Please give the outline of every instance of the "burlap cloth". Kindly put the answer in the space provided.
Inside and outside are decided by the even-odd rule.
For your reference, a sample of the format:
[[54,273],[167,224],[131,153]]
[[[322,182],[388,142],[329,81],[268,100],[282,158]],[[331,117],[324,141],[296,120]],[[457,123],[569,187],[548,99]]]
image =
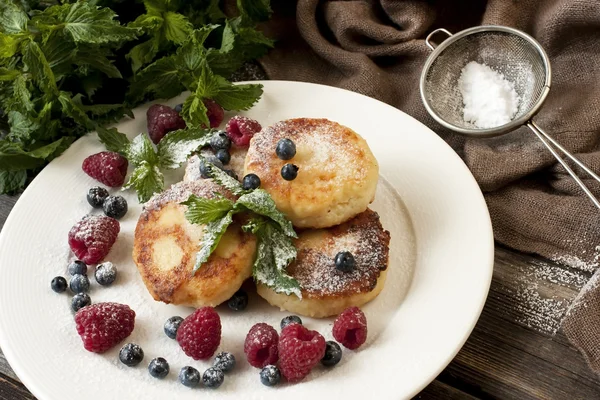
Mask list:
[[[490,210],[496,241],[514,249],[538,254],[554,260],[570,261],[571,266],[586,269],[596,268],[600,257],[600,213],[535,137],[525,128],[495,139],[465,139],[442,128],[427,113],[420,98],[418,84],[422,66],[430,52],[424,42],[425,36],[435,28],[444,27],[454,32],[476,25],[495,24],[518,28],[534,36],[548,52],[552,67],[552,88],[536,122],[596,172],[600,172],[600,2],[596,0],[520,0],[419,1],[383,0],[325,1],[311,0],[273,1],[275,16],[264,28],[266,33],[277,40],[277,47],[261,61],[270,79],[307,81],[340,87],[362,93],[390,104],[411,115],[438,133],[461,155],[480,185]],[[582,352],[594,370],[600,373],[600,284],[600,272],[596,272],[573,305],[563,323],[564,332]],[[585,182],[596,195],[600,195],[600,184],[586,177]]]

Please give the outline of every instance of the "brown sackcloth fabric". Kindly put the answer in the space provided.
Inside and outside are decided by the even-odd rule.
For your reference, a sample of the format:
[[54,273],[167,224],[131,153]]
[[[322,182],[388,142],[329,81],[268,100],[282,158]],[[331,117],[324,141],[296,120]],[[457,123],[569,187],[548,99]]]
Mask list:
[[[421,102],[418,85],[421,68],[430,52],[424,42],[425,36],[435,28],[444,27],[454,32],[479,24],[499,24],[521,29],[536,38],[547,51],[552,65],[552,88],[536,122],[596,172],[600,174],[600,2],[596,0],[464,0],[458,1],[374,0],[334,1],[299,0],[297,5],[291,0],[274,1],[274,19],[264,27],[266,33],[277,40],[277,47],[261,61],[270,79],[307,81],[345,88],[382,100],[411,115],[431,128],[447,141],[463,158],[482,188],[490,211],[496,240],[507,246],[556,260],[568,261],[572,266],[590,270],[598,266],[600,246],[600,214],[532,133],[524,127],[505,136],[491,139],[464,139],[442,128],[428,115]],[[565,320],[564,329],[569,338],[579,347],[595,370],[600,372],[600,285],[596,289],[590,282]],[[600,184],[586,177],[585,182],[596,195],[600,195]]]

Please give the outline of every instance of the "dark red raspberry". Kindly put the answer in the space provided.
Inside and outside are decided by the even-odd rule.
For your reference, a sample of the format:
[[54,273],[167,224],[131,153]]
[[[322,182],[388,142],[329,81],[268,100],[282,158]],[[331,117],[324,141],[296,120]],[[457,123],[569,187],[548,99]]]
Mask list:
[[116,240],[120,230],[120,226],[118,221],[112,218],[102,215],[87,215],[74,225],[69,232],[68,237],[68,242],[71,249],[77,258],[87,264],[96,264],[103,260],[110,250]]
[[204,99],[203,102],[207,109],[207,114],[210,124],[210,128],[215,128],[219,126],[222,122],[224,118],[224,111],[222,107],[212,99]]
[[149,136],[153,143],[158,144],[163,137],[169,132],[180,129],[186,128],[186,123],[176,110],[168,106],[159,104],[154,104],[147,111],[147,127]]
[[186,318],[181,324],[178,329],[176,338],[184,353],[196,360],[205,360],[210,358],[215,352],[220,344],[221,336],[221,322],[218,313],[211,307],[204,307],[197,310]]
[[350,307],[343,311],[335,320],[333,328],[333,335],[336,340],[347,348],[353,350],[358,348],[366,341],[367,335],[367,321],[363,312],[357,307]]
[[126,305],[108,302],[106,303],[100,303],[84,307],[76,313],[75,318],[77,331],[83,341],[84,347],[87,351],[98,353],[102,353],[108,350],[129,336],[134,329],[136,313]]
[[226,131],[229,137],[234,144],[239,147],[248,147],[251,139],[254,135],[262,129],[261,125],[257,121],[241,116],[235,116],[229,120],[226,126]]
[[257,323],[251,328],[246,337],[244,345],[244,353],[246,354],[248,362],[253,366],[257,368],[262,368],[268,365],[275,365],[278,360],[278,346],[279,336],[276,330],[271,326],[265,323]]
[[115,187],[122,186],[124,182],[127,173],[128,163],[127,159],[117,153],[105,151],[87,157],[83,162],[82,167],[83,171],[91,177],[110,187]]
[[312,368],[318,364],[325,354],[326,346],[326,342],[322,335],[315,331],[309,330],[301,324],[290,324],[282,330],[279,342],[280,369],[285,378],[290,382],[296,382],[301,380],[309,374]]

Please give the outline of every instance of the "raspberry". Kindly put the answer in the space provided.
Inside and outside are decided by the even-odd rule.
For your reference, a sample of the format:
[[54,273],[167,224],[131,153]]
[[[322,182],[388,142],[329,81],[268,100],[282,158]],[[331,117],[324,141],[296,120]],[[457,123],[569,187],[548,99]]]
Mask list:
[[186,123],[176,110],[165,105],[155,104],[150,107],[147,111],[147,124],[148,134],[153,143],[158,144],[163,137],[169,132],[180,129],[186,128]]
[[108,302],[88,306],[81,309],[75,314],[75,319],[77,331],[83,341],[84,347],[87,351],[98,353],[102,353],[108,350],[129,336],[134,329],[136,313],[126,305]]
[[221,337],[221,323],[220,318],[216,311],[211,307],[204,307],[198,309],[184,320],[178,328],[176,338],[184,353],[196,360],[205,360],[209,358],[214,354],[220,343]]
[[290,382],[296,382],[301,380],[309,374],[312,368],[318,364],[325,354],[326,346],[326,342],[322,335],[315,331],[309,330],[302,325],[293,323],[287,326],[282,330],[279,343],[280,369],[284,377]]
[[222,122],[224,118],[224,111],[222,107],[212,99],[204,99],[203,102],[207,109],[207,114],[210,124],[210,128],[215,128],[219,126]]
[[363,312],[357,307],[350,307],[343,311],[335,320],[333,328],[333,336],[337,341],[347,348],[353,350],[358,348],[366,341],[367,335],[367,321]]
[[277,331],[271,326],[265,323],[257,323],[251,328],[246,337],[244,345],[244,353],[246,354],[248,362],[253,366],[257,368],[262,368],[268,365],[277,363],[278,359],[278,345],[279,337]]
[[112,218],[101,215],[87,215],[74,225],[69,232],[68,237],[68,242],[71,249],[78,259],[87,264],[96,264],[101,261],[109,252],[112,246],[116,240],[120,230],[120,226],[118,221]]
[[248,147],[251,139],[254,135],[262,129],[261,125],[257,121],[241,116],[235,116],[229,120],[226,126],[226,131],[232,142],[239,147]]
[[105,151],[90,156],[85,159],[82,164],[82,169],[87,175],[110,187],[115,187],[122,186],[124,182],[127,173],[128,163],[127,159],[117,153]]

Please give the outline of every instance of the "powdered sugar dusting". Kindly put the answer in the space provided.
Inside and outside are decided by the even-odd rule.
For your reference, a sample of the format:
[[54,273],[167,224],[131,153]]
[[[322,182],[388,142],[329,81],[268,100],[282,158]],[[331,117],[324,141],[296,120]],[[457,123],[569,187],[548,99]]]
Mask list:
[[185,201],[193,194],[200,197],[213,198],[215,197],[215,193],[220,193],[233,200],[234,196],[222,187],[208,179],[204,180],[177,183],[173,185],[168,189],[158,194],[155,194],[148,202],[144,204],[144,211],[150,211],[159,209],[168,203],[177,203]]

